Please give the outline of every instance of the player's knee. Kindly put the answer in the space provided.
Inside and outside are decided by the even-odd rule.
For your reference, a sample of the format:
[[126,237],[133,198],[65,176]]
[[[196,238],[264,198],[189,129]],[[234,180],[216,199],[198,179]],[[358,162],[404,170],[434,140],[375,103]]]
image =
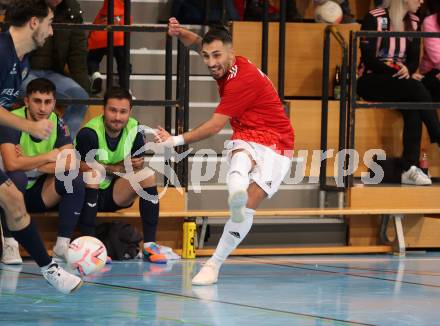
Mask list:
[[85,183],[83,179],[81,172],[77,177],[72,180],[72,184],[74,191],[77,190],[82,191],[80,190],[84,191],[85,187]]
[[150,175],[144,179],[140,182],[140,186],[143,188],[148,188],[156,185],[156,177],[154,173],[151,175]]
[[229,175],[232,174],[236,173],[241,175],[242,176],[247,176],[251,169],[253,164],[250,156],[247,152],[243,151],[239,151],[234,153],[230,161],[230,164]]
[[98,170],[93,169],[93,170],[88,171],[81,174],[86,188],[94,189],[98,189],[99,187],[99,180],[104,179],[102,178],[106,176]]
[[11,231],[18,231],[23,229],[29,225],[30,221],[29,215],[26,210],[23,195],[18,189],[14,188],[9,190],[5,198],[5,200],[2,205],[5,211],[6,219],[8,227]]
[[80,173],[75,178],[71,180],[72,190],[71,192],[67,191],[67,190],[63,181],[62,181],[57,178],[55,178],[55,188],[57,193],[62,196],[69,194],[80,195],[84,193],[85,191],[85,184],[83,180],[82,174]]
[[7,173],[13,183],[14,183],[18,190],[22,192],[23,194],[26,190],[26,187],[28,182],[28,178],[24,171],[12,171]]

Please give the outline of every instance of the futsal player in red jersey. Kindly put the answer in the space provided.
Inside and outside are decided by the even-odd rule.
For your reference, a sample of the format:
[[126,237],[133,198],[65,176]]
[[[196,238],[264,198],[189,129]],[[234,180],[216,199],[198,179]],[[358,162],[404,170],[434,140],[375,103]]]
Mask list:
[[232,38],[227,29],[220,27],[211,29],[202,37],[182,27],[175,18],[170,18],[168,30],[169,35],[177,37],[188,47],[198,52],[202,57],[212,76],[217,82],[221,100],[212,117],[197,128],[177,136],[172,136],[159,126],[155,141],[171,147],[195,142],[217,134],[229,121],[234,132],[230,141],[226,146],[228,150],[228,161],[230,166],[227,176],[227,183],[229,195],[228,202],[230,210],[230,218],[225,225],[224,230],[215,252],[191,282],[195,285],[209,285],[217,282],[219,269],[228,256],[246,236],[252,226],[255,210],[266,197],[270,198],[278,189],[283,179],[290,170],[294,138],[293,129],[276,91],[268,77],[246,58],[235,55],[232,45]]

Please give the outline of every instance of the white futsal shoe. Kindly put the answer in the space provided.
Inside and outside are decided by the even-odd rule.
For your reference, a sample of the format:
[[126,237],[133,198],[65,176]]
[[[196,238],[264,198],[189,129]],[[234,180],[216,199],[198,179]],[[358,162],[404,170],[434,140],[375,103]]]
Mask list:
[[235,192],[234,192],[229,195],[228,202],[232,221],[236,223],[240,223],[244,220],[245,216],[245,209],[248,198],[248,195],[246,190],[240,190]]
[[68,294],[78,289],[82,286],[83,282],[80,277],[74,275],[69,273],[62,268],[57,263],[53,262],[47,269],[42,272],[43,276],[47,281],[50,284],[59,291],[65,294]]
[[4,238],[4,243],[3,252],[1,260],[2,263],[8,265],[19,265],[23,263],[22,259],[19,252],[19,245],[17,241],[13,238],[6,237],[8,238]]
[[196,274],[192,280],[192,284],[194,285],[198,285],[202,286],[207,285],[211,285],[217,283],[219,271],[217,267],[213,263],[208,260],[203,266],[200,271]]

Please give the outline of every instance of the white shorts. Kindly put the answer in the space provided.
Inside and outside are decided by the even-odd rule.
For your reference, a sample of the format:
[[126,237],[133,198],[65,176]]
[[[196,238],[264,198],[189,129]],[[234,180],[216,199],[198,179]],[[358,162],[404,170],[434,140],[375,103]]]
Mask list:
[[249,153],[256,164],[250,173],[250,180],[254,182],[264,190],[269,198],[270,198],[277,192],[280,185],[291,168],[291,160],[290,158],[277,153],[269,147],[257,143],[240,140],[232,140],[227,142],[225,146],[227,150],[227,161],[229,165],[232,156],[232,152],[239,149],[244,149]]

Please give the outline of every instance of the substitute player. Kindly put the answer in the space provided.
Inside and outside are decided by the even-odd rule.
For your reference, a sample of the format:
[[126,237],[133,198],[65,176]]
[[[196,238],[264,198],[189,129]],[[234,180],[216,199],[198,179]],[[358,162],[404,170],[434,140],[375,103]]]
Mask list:
[[[16,172],[9,176],[15,185],[24,193],[26,207],[29,213],[39,213],[57,209],[59,213],[59,227],[57,240],[53,250],[55,260],[65,261],[71,238],[81,213],[84,201],[85,188],[81,173],[71,180],[72,188],[67,188],[64,182],[56,177],[56,161],[60,152],[64,150],[74,150],[67,126],[63,122],[54,112],[55,104],[55,86],[50,80],[43,78],[37,78],[28,83],[24,100],[26,106],[12,111],[13,114],[31,121],[37,121],[48,118],[55,126],[47,140],[36,139],[28,133],[5,127],[0,133],[0,152],[7,172]],[[65,169],[76,169],[76,164],[66,164]],[[12,237],[9,232],[4,231],[4,237]],[[18,254],[18,244],[14,251]]]
[[233,130],[232,138],[227,147],[230,167],[227,176],[227,183],[229,195],[228,202],[231,215],[225,226],[215,253],[192,280],[193,285],[209,285],[217,282],[220,267],[228,256],[246,236],[252,226],[255,210],[266,197],[270,198],[277,190],[283,179],[290,169],[294,137],[292,128],[277,93],[268,77],[246,58],[234,54],[230,32],[223,28],[215,28],[207,32],[203,38],[181,27],[176,18],[170,18],[168,31],[169,35],[178,37],[185,45],[200,53],[212,76],[217,82],[221,99],[212,117],[197,128],[178,136],[172,136],[160,127],[156,136],[156,142],[163,142],[167,146],[177,146],[202,140],[218,133],[229,121]]
[[[131,117],[132,107],[132,97],[129,91],[122,88],[113,88],[104,94],[104,113],[91,120],[81,129],[76,138],[76,148],[81,156],[81,171],[89,174],[93,172],[97,176],[102,173],[87,160],[96,161],[105,171],[106,177],[99,183],[86,182],[86,199],[80,221],[81,230],[84,235],[95,235],[96,212],[112,212],[124,208],[130,207],[139,195],[128,178],[131,173],[143,173],[138,184],[140,188],[146,194],[139,199],[139,209],[143,227],[144,244],[143,249],[144,258],[150,262],[159,263],[166,263],[166,256],[160,253],[160,248],[155,244],[157,226],[159,215],[159,206],[158,195],[154,171],[144,166],[144,157],[135,155],[145,144],[143,134],[137,130],[138,121]],[[133,171],[126,171],[124,160],[128,155]],[[116,173],[126,173],[126,177],[122,177]]]
[[[22,81],[27,75],[29,67],[27,54],[36,48],[42,46],[47,38],[53,34],[52,28],[53,12],[44,0],[13,0],[8,3],[5,20],[10,26],[8,31],[0,34],[0,57],[2,61],[0,65],[0,124],[21,130],[41,139],[48,138],[54,125],[46,118],[39,121],[33,121],[21,118],[7,111],[17,99]],[[48,254],[34,224],[26,210],[22,194],[4,172],[0,170],[0,205],[4,209],[7,225],[13,236],[29,253],[39,266],[45,279],[58,290],[64,293],[70,293],[81,286],[82,280],[78,277],[68,273],[59,266]],[[8,254],[12,246],[5,242],[3,250],[2,263],[8,262]]]

